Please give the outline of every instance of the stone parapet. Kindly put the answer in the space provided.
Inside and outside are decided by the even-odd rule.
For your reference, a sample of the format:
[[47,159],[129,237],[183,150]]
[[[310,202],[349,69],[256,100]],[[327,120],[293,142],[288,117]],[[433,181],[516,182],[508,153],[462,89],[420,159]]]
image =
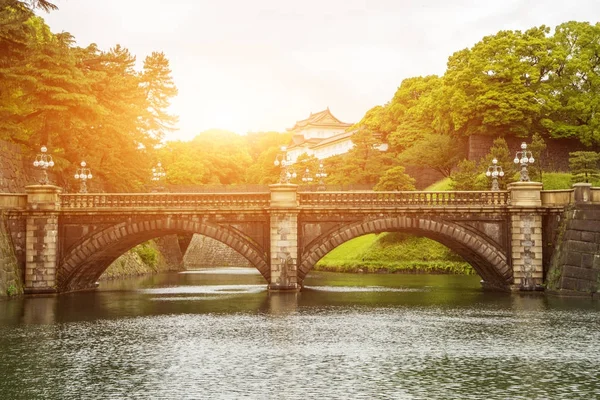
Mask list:
[[581,204],[588,203],[592,202],[591,189],[592,185],[589,183],[577,183],[573,184],[573,188],[574,194],[573,199],[576,204]]
[[290,184],[275,184],[269,186],[271,191],[270,208],[298,208],[298,201],[297,197],[298,185]]
[[60,194],[62,191],[61,187],[50,185],[31,185],[26,187],[27,199],[27,206],[28,210],[51,211],[59,211],[61,207],[60,203]]
[[508,191],[510,192],[511,206],[516,207],[539,207],[542,205],[541,196],[542,183],[536,182],[516,182],[508,185]]

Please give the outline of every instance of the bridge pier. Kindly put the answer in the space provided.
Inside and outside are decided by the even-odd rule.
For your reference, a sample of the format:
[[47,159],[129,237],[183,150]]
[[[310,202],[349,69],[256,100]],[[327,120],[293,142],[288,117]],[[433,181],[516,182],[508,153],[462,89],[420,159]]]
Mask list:
[[298,214],[297,185],[289,184],[276,184],[270,186],[271,193],[270,208],[270,280],[268,291],[297,291],[301,288],[298,282],[297,264],[298,260]]
[[516,182],[508,185],[508,189],[511,193],[510,221],[511,241],[511,253],[513,273],[513,281],[512,290],[534,290],[543,284],[543,269],[542,256],[543,252],[542,229],[542,216],[538,209],[541,205],[541,195],[542,183],[534,182]]
[[26,187],[27,199],[26,224],[26,254],[24,288],[25,293],[29,294],[57,292],[57,285],[58,229],[58,218],[60,210],[60,202],[59,195],[63,189],[56,186],[48,185],[32,185]]

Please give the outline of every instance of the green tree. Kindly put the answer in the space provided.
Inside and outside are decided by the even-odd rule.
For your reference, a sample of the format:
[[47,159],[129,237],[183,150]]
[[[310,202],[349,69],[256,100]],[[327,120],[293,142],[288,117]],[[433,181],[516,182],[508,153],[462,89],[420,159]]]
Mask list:
[[506,141],[502,138],[497,138],[494,141],[489,153],[478,162],[471,160],[462,160],[452,172],[451,177],[452,181],[451,185],[454,190],[484,190],[489,189],[491,185],[490,180],[485,174],[489,167],[493,165],[492,159],[497,159],[497,165],[502,168],[504,176],[498,178],[498,182],[501,189],[506,189],[507,183],[514,182],[517,171]]
[[549,40],[552,44],[552,67],[547,76],[546,87],[541,95],[546,102],[544,117],[541,122],[551,137],[573,137],[588,145],[600,143],[600,71],[598,67],[600,60],[600,23],[592,25],[587,22],[578,22],[572,21],[559,25],[556,29],[554,35]]
[[529,175],[532,181],[543,182],[543,168],[544,170],[546,143],[542,137],[539,133],[535,133],[532,137],[531,142],[528,146],[528,149],[532,152],[535,162],[528,167]]
[[428,96],[431,91],[441,85],[441,79],[434,75],[429,76],[409,78],[402,81],[391,101],[384,106],[377,106],[369,110],[358,124],[356,124],[355,129],[367,129],[378,134],[382,142],[391,144],[391,151],[400,151],[408,147],[425,133],[430,133],[431,117],[421,105],[423,98]]
[[381,150],[382,141],[380,136],[367,129],[361,129],[351,136],[354,147],[346,154],[328,159],[327,166],[328,173],[327,182],[333,184],[364,184],[375,185],[379,180],[384,171],[393,166],[397,163],[389,153]]
[[399,155],[398,159],[401,164],[408,165],[431,168],[438,171],[445,177],[449,177],[452,170],[464,156],[464,144],[449,135],[429,134]]
[[589,151],[579,151],[570,153],[569,163],[572,175],[572,182],[585,182],[587,183],[591,180],[600,178],[599,161],[600,163],[600,153]]
[[246,141],[245,144],[252,161],[246,172],[245,182],[255,184],[272,184],[278,182],[281,170],[280,167],[274,165],[274,160],[281,152],[281,147],[289,144],[291,140],[291,133],[267,132],[259,132],[257,133],[250,133],[245,136]]
[[474,161],[464,159],[458,163],[457,167],[451,172],[451,182],[450,186],[452,190],[462,191],[479,190],[484,190],[488,189],[490,185],[486,176],[482,171],[482,166]]
[[147,112],[145,116],[145,128],[150,136],[158,140],[162,139],[166,132],[174,131],[178,118],[168,113],[167,110],[170,105],[170,99],[177,95],[178,91],[174,83],[172,78],[168,60],[163,52],[154,52],[144,60],[144,69],[141,78],[141,85],[145,90],[148,103]]
[[445,83],[433,96],[438,107],[434,121],[434,126],[438,132],[450,133],[467,136],[474,134],[481,134],[498,136],[510,133],[519,136],[527,136],[529,132],[539,127],[539,120],[546,100],[540,88],[548,77],[549,71],[552,64],[550,43],[546,38],[549,28],[542,26],[524,31],[501,31],[495,35],[485,37],[470,49],[465,49],[455,53],[449,58],[447,70],[443,78]]
[[374,188],[374,190],[379,191],[402,191],[415,190],[415,179],[409,175],[405,173],[405,168],[402,166],[397,166],[387,170],[380,179]]

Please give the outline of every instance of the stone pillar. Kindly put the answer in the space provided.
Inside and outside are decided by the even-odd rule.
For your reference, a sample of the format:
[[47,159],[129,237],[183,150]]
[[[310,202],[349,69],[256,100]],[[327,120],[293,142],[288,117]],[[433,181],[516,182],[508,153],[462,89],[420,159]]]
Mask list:
[[577,183],[573,184],[574,194],[574,200],[575,204],[589,203],[591,200],[591,191],[592,183]]
[[297,185],[289,184],[276,184],[270,186],[271,193],[270,210],[270,276],[269,291],[296,291],[300,289],[297,277],[298,247],[298,225],[297,221],[298,217]]
[[33,185],[26,187],[27,200],[25,279],[24,292],[31,294],[56,292],[58,237],[58,219],[60,208],[59,194],[63,191],[59,187],[50,185]]
[[511,197],[511,224],[510,228],[511,236],[511,258],[513,270],[513,290],[534,290],[543,283],[543,269],[542,256],[543,252],[542,231],[542,215],[537,207],[541,207],[541,194],[542,184],[537,182],[516,182],[507,186]]

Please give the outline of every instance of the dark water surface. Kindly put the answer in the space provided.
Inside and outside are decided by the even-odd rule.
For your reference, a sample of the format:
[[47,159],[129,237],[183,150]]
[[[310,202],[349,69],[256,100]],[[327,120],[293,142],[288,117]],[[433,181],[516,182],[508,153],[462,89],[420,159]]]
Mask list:
[[163,275],[113,282],[104,282],[96,292],[0,301],[0,399],[209,399],[222,398],[293,399],[600,399],[600,305],[589,300],[487,293],[481,291],[477,277],[412,275],[362,275],[314,273],[306,279],[307,290],[297,294],[267,294],[264,279],[252,269],[212,269],[199,272]]

